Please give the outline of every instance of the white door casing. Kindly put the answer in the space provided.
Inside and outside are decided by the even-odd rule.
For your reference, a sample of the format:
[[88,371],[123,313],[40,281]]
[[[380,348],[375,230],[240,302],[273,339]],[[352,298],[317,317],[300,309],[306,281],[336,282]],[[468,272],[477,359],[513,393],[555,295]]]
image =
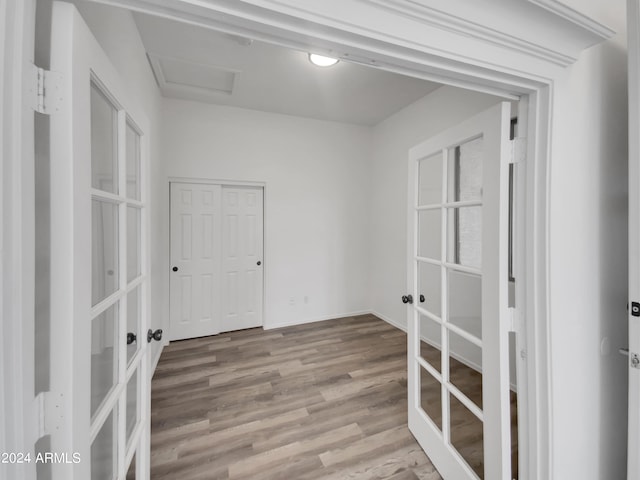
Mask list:
[[[252,36],[276,44],[319,53],[331,51],[354,58],[375,61],[382,69],[505,97],[515,100],[517,95],[527,95],[530,99],[526,132],[527,141],[527,163],[520,176],[517,202],[522,212],[519,249],[522,257],[518,287],[524,295],[519,303],[529,321],[526,325],[526,358],[528,407],[525,413],[530,429],[526,456],[529,460],[526,473],[528,478],[552,478],[552,453],[554,448],[550,356],[551,335],[550,318],[550,288],[549,211],[550,195],[551,135],[556,132],[554,114],[557,97],[554,79],[564,74],[564,68],[576,61],[583,50],[610,38],[616,33],[593,19],[557,1],[498,2],[489,6],[467,1],[462,8],[449,2],[340,2],[340,8],[335,8],[335,2],[317,2],[293,0],[254,0],[230,4],[224,0],[213,0],[196,5],[186,0],[171,0],[171,4],[134,0],[125,0],[128,6],[144,13],[160,15],[179,21],[195,21],[206,27],[240,35],[251,32]],[[549,16],[543,22],[553,35],[539,35],[541,13]],[[92,0],[118,6],[123,6],[123,0]],[[534,15],[530,14],[531,3],[543,8]],[[500,15],[501,9],[505,9],[509,15]]]
[[56,1],[53,5],[51,66],[60,77],[59,89],[62,103],[51,121],[51,258],[51,396],[46,421],[53,425],[51,443],[53,451],[79,455],[80,463],[57,463],[52,466],[54,479],[79,480],[108,477],[124,478],[135,454],[135,479],[149,479],[149,427],[150,389],[147,338],[149,307],[149,251],[148,178],[149,123],[145,115],[129,97],[116,71],[73,5]]
[[221,323],[221,332],[257,327],[263,325],[263,188],[256,187],[223,186],[223,240],[222,245],[223,281],[223,313]]
[[[408,286],[415,303],[408,308],[408,353],[409,427],[445,480],[473,479],[478,477],[453,445],[450,426],[451,402],[459,403],[483,425],[484,479],[510,480],[511,467],[509,381],[508,318],[508,181],[510,104],[504,102],[412,148],[409,155],[408,246]],[[453,147],[470,144],[478,138],[481,142],[481,185],[476,185],[476,198],[454,198],[450,195],[455,183],[452,173]],[[461,341],[481,352],[483,390],[481,404],[470,399],[449,377],[449,358],[456,357],[456,343]],[[474,316],[453,296],[454,281],[470,283],[474,277],[482,280],[477,295],[480,301],[481,328],[469,328]],[[438,333],[441,356],[439,368],[421,357],[420,341],[427,331],[426,322]],[[463,231],[455,235],[479,235],[480,250],[465,248],[459,236],[454,236],[454,223],[464,214],[472,228],[471,233]],[[423,378],[433,378],[441,395],[421,400],[421,383]],[[427,301],[420,303],[420,295],[425,295]],[[473,295],[467,286],[467,296]],[[429,223],[428,215],[435,215]],[[426,273],[431,268],[434,275]]]
[[[34,400],[35,367],[34,362],[34,290],[35,286],[34,271],[34,223],[35,219],[34,172],[34,107],[31,83],[33,73],[36,0],[7,0],[0,2],[0,155],[1,159],[0,174],[1,189],[0,212],[2,223],[0,230],[0,315],[0,381],[2,386],[0,399],[0,452],[18,452],[34,455],[34,444],[40,433],[37,404]],[[33,478],[36,470],[34,462],[3,464],[0,468],[0,480],[23,480]]]
[[220,333],[220,295],[222,187],[218,185],[171,182],[171,267],[170,304],[171,340],[192,338]]

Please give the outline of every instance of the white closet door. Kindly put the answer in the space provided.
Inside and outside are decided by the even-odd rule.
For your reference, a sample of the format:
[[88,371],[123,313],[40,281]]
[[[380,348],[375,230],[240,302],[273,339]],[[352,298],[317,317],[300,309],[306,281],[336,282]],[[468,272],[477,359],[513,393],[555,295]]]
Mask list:
[[171,276],[170,321],[171,325],[170,340],[176,340],[216,334],[220,332],[220,305],[221,213],[221,186],[205,184],[171,183]]
[[262,326],[263,318],[263,189],[255,187],[230,187],[224,186],[222,190],[223,199],[222,286],[223,312],[221,326],[222,332]]
[[[508,181],[510,104],[503,103],[412,148],[409,157],[408,276],[409,293],[402,300],[408,304],[408,343],[409,428],[445,480],[510,480],[511,467],[508,326]],[[481,389],[470,383],[468,374],[481,375]],[[455,363],[470,366],[462,377]]]

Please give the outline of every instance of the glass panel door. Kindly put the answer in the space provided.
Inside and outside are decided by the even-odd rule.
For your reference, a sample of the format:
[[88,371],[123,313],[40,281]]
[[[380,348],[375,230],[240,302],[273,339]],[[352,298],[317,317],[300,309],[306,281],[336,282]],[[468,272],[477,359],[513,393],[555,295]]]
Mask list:
[[409,283],[414,301],[409,310],[409,427],[445,480],[481,479],[510,480],[510,467],[507,330],[501,319],[507,307],[507,269],[500,270],[508,252],[500,238],[506,239],[506,214],[500,202],[507,184],[503,173],[506,160],[501,155],[504,138],[508,141],[509,104],[502,104],[416,147],[410,153],[410,181],[413,191],[409,212],[409,238],[413,239],[409,257]]
[[140,411],[142,394],[140,386],[140,354],[146,342],[142,328],[147,279],[143,275],[143,218],[146,212],[145,204],[141,202],[141,132],[121,105],[117,103],[113,94],[94,76],[91,82],[91,113],[92,243],[92,292],[93,318],[91,324],[91,430],[93,438],[91,446],[91,480],[107,480],[115,477],[117,471],[128,471],[130,466],[125,464],[127,455],[139,439]]
[[64,104],[51,123],[52,185],[51,244],[56,254],[52,264],[52,279],[64,279],[52,305],[52,391],[60,392],[60,415],[67,419],[52,434],[52,450],[77,453],[81,459],[77,464],[52,464],[53,477],[71,480],[109,480],[129,478],[149,479],[149,393],[146,327],[148,323],[149,286],[148,269],[148,209],[146,188],[148,139],[148,120],[129,97],[115,70],[73,5],[54,1],[52,27],[52,69],[61,73]]

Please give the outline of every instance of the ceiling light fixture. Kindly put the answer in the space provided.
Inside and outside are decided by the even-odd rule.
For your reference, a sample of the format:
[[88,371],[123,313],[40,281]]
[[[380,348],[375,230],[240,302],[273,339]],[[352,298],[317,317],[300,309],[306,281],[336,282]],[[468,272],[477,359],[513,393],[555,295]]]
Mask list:
[[308,56],[310,62],[315,65],[321,67],[329,67],[337,64],[339,60],[335,58],[320,55],[311,53],[309,53]]

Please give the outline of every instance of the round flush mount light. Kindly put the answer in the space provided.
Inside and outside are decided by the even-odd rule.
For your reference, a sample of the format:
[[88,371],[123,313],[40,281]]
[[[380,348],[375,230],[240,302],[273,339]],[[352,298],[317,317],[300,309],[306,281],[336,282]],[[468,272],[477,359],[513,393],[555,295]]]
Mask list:
[[335,58],[320,55],[311,53],[309,53],[308,56],[310,62],[315,65],[321,67],[329,67],[337,64],[339,60]]

